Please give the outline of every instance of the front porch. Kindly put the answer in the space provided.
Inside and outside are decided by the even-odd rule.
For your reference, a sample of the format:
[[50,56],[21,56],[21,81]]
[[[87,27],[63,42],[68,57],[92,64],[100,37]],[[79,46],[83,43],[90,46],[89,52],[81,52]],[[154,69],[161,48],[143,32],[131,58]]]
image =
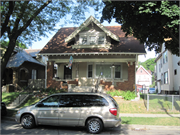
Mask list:
[[[122,58],[123,57],[121,54],[121,60],[118,55],[115,55],[114,58],[109,57],[104,58],[99,56],[94,58],[92,58],[92,56],[88,58],[81,59],[76,57],[78,56],[74,56],[73,55],[74,59],[71,70],[67,67],[68,63],[69,60],[67,56],[63,58],[58,59],[57,57],[51,57],[48,62],[47,65],[47,88],[57,88],[55,89],[65,88],[72,92],[74,91],[73,89],[77,90],[78,89],[81,91],[89,91],[93,89],[97,83],[97,79],[98,80],[100,81],[98,83],[101,88],[99,89],[112,90],[110,89],[127,90],[134,90],[135,80],[135,67],[136,55],[123,55],[126,57]],[[55,73],[54,66],[55,64],[56,66],[56,71]],[[127,58],[127,56],[131,57],[132,58]]]

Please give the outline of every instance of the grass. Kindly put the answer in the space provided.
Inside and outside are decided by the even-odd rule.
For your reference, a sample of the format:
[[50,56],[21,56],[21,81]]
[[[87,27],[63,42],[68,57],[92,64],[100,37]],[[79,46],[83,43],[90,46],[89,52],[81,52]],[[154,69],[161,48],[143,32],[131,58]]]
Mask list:
[[160,117],[160,118],[158,117],[154,118],[150,117],[152,118],[147,117],[143,118],[145,117],[121,117],[122,121],[122,124],[128,124],[143,125],[153,125],[168,126],[180,126],[180,118],[174,117]]
[[[7,103],[5,104],[8,105],[14,101],[19,95],[20,93],[18,92],[12,92],[8,93],[4,92],[2,94],[2,102],[3,102]],[[25,92],[21,93],[21,94],[25,94]]]

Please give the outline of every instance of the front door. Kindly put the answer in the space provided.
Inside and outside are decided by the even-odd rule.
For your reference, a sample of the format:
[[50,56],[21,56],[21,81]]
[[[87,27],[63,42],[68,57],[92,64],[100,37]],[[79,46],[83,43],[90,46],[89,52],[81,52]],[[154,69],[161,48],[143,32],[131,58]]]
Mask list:
[[72,66],[70,70],[69,67],[64,66],[64,79],[72,79]]

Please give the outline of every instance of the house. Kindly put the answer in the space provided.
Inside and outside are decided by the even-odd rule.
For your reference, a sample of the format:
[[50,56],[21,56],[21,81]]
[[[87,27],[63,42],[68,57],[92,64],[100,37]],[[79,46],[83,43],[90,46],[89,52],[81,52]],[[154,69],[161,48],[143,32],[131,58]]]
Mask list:
[[158,93],[167,94],[171,94],[180,93],[180,66],[178,66],[178,62],[180,61],[180,57],[177,56],[172,54],[170,51],[165,49],[165,44],[163,44],[161,48],[161,52],[155,60],[156,64],[156,71],[155,75],[156,79],[156,89],[158,89]]
[[[130,90],[135,90],[135,74],[138,55],[146,54],[143,43],[142,45],[134,36],[125,37],[125,33],[121,30],[121,26],[104,26],[91,15],[87,20],[78,27],[71,27],[61,28],[44,47],[39,54],[43,55],[48,57],[47,68],[47,88],[69,88],[73,87],[94,86],[98,82],[103,88],[107,90],[111,89]],[[57,66],[57,73],[55,78],[54,67],[55,63]]]
[[[10,58],[6,66],[6,72],[4,78],[4,83],[7,84],[13,84],[15,87],[15,89],[19,89],[22,90],[22,88],[27,88],[29,84],[29,81],[32,80],[45,79],[45,65],[32,57],[31,55],[27,53],[27,50],[18,49]],[[46,85],[42,83],[40,87],[44,87]]]
[[140,67],[137,69],[136,74],[136,85],[140,88],[144,87],[149,88],[150,85],[152,85],[152,78],[151,71],[150,70],[146,70],[141,64]]

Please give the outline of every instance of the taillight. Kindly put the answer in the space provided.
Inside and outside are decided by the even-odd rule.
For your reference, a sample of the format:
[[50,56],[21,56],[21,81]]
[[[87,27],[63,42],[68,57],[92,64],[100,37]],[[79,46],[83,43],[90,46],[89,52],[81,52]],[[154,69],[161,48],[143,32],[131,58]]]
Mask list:
[[109,112],[115,116],[117,115],[117,108],[112,108],[108,110],[111,111]]

